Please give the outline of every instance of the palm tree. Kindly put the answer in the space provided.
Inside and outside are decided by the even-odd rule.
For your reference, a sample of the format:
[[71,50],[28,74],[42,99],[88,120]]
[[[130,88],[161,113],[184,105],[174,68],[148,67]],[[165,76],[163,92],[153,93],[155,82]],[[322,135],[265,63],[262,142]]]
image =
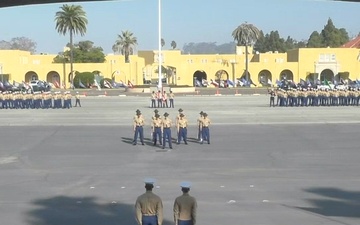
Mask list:
[[87,28],[88,21],[86,17],[86,13],[80,5],[70,5],[64,4],[61,8],[60,6],[61,11],[56,12],[55,19],[56,25],[56,29],[59,34],[66,35],[68,31],[70,34],[70,56],[71,76],[71,83],[73,88],[73,35],[78,34],[84,36],[86,32]]
[[237,46],[245,46],[246,63],[246,67],[245,71],[246,75],[246,79],[249,83],[248,63],[248,46],[256,43],[260,36],[260,32],[259,29],[252,24],[248,24],[247,21],[236,28],[232,33],[232,35],[235,41],[237,41]]
[[174,40],[171,42],[171,46],[174,50],[175,49],[177,45],[175,41]]
[[135,45],[137,45],[137,38],[133,36],[133,33],[127,30],[128,31],[121,31],[121,35],[118,35],[118,40],[115,41],[115,43],[112,48],[114,52],[117,52],[123,54],[121,55],[125,55],[125,63],[129,63],[130,62],[129,57],[130,54],[133,54]]

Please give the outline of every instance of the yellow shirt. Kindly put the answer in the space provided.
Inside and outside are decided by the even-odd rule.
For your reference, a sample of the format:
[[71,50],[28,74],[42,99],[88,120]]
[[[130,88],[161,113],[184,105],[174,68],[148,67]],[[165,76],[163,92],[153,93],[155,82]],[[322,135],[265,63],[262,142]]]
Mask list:
[[207,117],[206,117],[201,120],[202,126],[203,127],[208,127],[209,126],[211,122],[209,118]]
[[165,117],[162,121],[162,127],[165,128],[170,128],[172,124],[172,122],[169,118]]
[[182,118],[180,117],[179,121],[178,119],[178,123],[177,128],[180,129],[178,128],[183,128],[187,127],[188,123],[187,119],[183,117]]
[[137,126],[143,126],[145,124],[144,117],[143,119],[142,115],[138,116],[135,116],[134,119],[134,127]]

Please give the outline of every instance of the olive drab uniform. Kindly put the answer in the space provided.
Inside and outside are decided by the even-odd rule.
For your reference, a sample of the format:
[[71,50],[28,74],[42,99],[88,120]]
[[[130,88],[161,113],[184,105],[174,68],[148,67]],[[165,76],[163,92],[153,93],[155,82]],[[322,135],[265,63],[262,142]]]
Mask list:
[[157,142],[157,138],[159,140],[159,144],[162,145],[162,133],[161,129],[162,123],[162,119],[161,119],[159,114],[155,114],[155,115],[152,119],[152,129],[153,141],[153,145],[155,146]]
[[187,146],[187,130],[188,122],[184,115],[185,114],[180,114],[180,117],[177,123],[178,138],[177,143],[179,145],[182,138],[184,142]]
[[140,142],[141,140],[142,145],[144,145],[143,126],[145,125],[145,121],[140,111],[138,111],[137,110],[136,115],[133,120],[133,124],[134,136],[133,145],[136,145],[137,143],[137,139],[139,135],[140,138]]
[[206,113],[203,113],[203,119],[201,120],[202,134],[202,139],[201,144],[203,144],[203,141],[206,140],[209,145],[210,143],[210,136],[209,127],[211,123],[210,119],[208,118]]
[[169,113],[165,113],[162,122],[162,128],[163,138],[162,147],[164,150],[166,143],[167,140],[168,142],[170,149],[172,149],[171,129],[172,123],[171,119],[168,118]]
[[196,225],[197,204],[197,202],[195,198],[189,195],[189,193],[182,193],[184,194],[176,198],[174,204],[173,208],[174,216],[174,220],[175,224],[181,225],[182,224]]
[[147,190],[144,194],[140,195],[137,199],[135,205],[136,220],[139,225],[162,225],[163,219],[163,206],[161,198],[155,194],[150,190]]

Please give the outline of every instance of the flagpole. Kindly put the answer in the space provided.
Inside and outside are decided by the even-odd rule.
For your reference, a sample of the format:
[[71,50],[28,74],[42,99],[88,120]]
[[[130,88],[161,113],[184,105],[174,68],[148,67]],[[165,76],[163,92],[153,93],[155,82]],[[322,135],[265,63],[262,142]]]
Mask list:
[[161,0],[158,0],[158,61],[159,65],[158,70],[158,85],[159,91],[162,87],[162,63],[161,40]]

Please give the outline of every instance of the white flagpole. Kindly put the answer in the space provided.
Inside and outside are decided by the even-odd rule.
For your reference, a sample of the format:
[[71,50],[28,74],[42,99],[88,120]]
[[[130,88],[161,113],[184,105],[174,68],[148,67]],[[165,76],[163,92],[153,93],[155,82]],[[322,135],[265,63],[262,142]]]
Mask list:
[[162,60],[161,43],[161,0],[158,0],[158,49],[159,47],[158,54],[158,60],[159,64],[158,71],[158,85],[159,91],[162,87]]

